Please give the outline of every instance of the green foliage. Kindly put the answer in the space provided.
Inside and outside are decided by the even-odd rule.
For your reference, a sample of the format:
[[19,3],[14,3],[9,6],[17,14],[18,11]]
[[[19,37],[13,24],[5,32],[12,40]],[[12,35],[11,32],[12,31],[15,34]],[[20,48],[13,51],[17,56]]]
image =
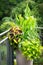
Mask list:
[[38,0],[38,3],[43,3],[43,0]]
[[[17,26],[19,26],[23,32],[23,35],[22,35],[22,41],[19,43],[19,48],[22,51],[22,53],[27,59],[35,59],[38,58],[40,54],[40,42],[36,27],[37,27],[36,18],[34,18],[34,16],[31,16],[30,14],[28,14],[30,12],[31,13],[31,10],[29,8],[26,8],[26,11],[27,11],[27,9],[29,9],[29,12],[27,12],[27,14],[26,14],[26,12],[25,12],[25,17],[22,17],[22,15],[21,14],[18,16],[18,15],[16,15],[16,20],[15,21],[17,21],[15,22]],[[28,14],[28,15],[27,14]]]
[[22,14],[23,16],[24,12],[23,13],[25,6],[26,8],[26,1],[21,1],[21,2],[17,4],[17,6],[12,8],[11,15],[11,17],[15,18],[16,15]]
[[7,17],[5,18],[3,18],[3,22],[0,26],[0,33],[5,31],[6,30],[10,29],[11,27],[15,26],[14,22],[11,18]]
[[43,63],[43,47],[41,45],[41,53],[42,51],[40,58],[35,60],[34,61],[34,65],[40,65],[41,64],[42,65]]
[[[12,9],[11,13],[11,17],[15,19],[16,15],[22,14],[21,15],[26,18],[25,15],[28,16],[32,15],[36,17],[34,18],[37,18],[38,24],[38,26],[43,25],[39,23],[41,23],[41,17],[39,13],[39,8],[38,4],[34,1],[30,1],[26,0],[28,1],[19,2],[21,3],[19,4],[14,8]],[[26,9],[26,10],[23,9],[27,8]],[[31,9],[31,13],[30,11]],[[25,3],[24,4],[24,2],[25,2]],[[29,10],[29,8],[30,8],[30,9]],[[36,12],[37,12],[37,13],[36,14]],[[24,15],[24,13],[25,13],[25,14]]]
[[[15,17],[17,13],[19,15],[19,14],[22,14],[22,16],[24,16],[24,10],[26,7],[28,8],[29,5],[30,9],[33,9],[34,6],[35,6],[35,2],[31,0],[24,0],[22,1],[19,4],[17,4],[17,6],[12,9],[11,14],[12,17]],[[28,4],[28,5],[27,4]],[[27,6],[26,6],[27,5]],[[28,13],[29,13],[29,12]]]
[[23,16],[26,18],[30,16],[31,14],[32,16],[29,6],[28,8],[28,4],[27,3],[26,9],[24,11],[25,15]]
[[4,17],[2,20],[2,22],[10,22],[15,21],[10,17]]
[[[22,41],[20,44],[21,46],[21,50],[24,56],[28,59],[34,59],[39,57],[40,53],[40,43],[38,39],[39,39],[38,36],[37,30],[35,29],[36,25],[36,20],[33,16],[29,16],[31,17],[28,17],[28,19],[21,20],[21,16],[20,19],[19,23],[20,21],[19,25],[20,25],[22,29],[24,34],[23,33],[23,38],[26,39]],[[27,41],[24,41],[26,40],[27,38]]]
[[[29,35],[29,38],[31,38],[31,37],[34,38],[34,36],[36,36],[37,37],[37,35],[36,34],[38,33],[36,32],[36,34],[35,34],[35,29],[37,27],[36,18],[34,18],[34,16],[30,16],[30,14],[29,13],[31,13],[30,9],[29,9],[30,12],[28,13],[28,12],[27,13],[25,12],[25,17],[24,18],[20,14],[19,16],[16,16],[16,20],[15,20],[16,22],[15,22],[17,25],[19,25],[22,29],[24,33],[24,36],[26,38]],[[25,9],[28,10],[28,8]],[[33,34],[32,37],[31,34]],[[28,15],[27,15],[28,14]],[[29,17],[28,16],[29,16]],[[26,19],[25,19],[26,18]],[[33,31],[32,30],[33,30]],[[26,32],[27,31],[27,32]],[[32,31],[32,32],[31,31]],[[35,35],[34,34],[35,34]]]
[[32,0],[38,3],[43,3],[43,0]]
[[[25,0],[0,0],[0,19],[1,19],[6,16],[10,16],[10,15],[12,8],[15,8],[16,10],[15,5],[17,7],[18,4],[22,2],[24,1],[25,3]],[[21,6],[20,4],[19,6]],[[24,3],[22,3],[22,4],[23,4]]]
[[[14,6],[15,8],[13,8],[13,6],[8,6],[6,7],[4,5],[5,9],[3,10],[5,14],[6,12],[5,9],[8,11],[9,11],[8,9],[10,9],[11,10],[13,8],[12,12],[9,15],[11,14],[11,17],[12,17],[11,19],[8,17],[8,18],[5,18],[3,19],[4,22],[3,22],[3,24],[1,24],[0,29],[1,30],[0,32],[2,32],[8,29],[8,28],[11,28],[12,26],[15,26],[15,25],[17,26],[20,27],[23,33],[23,35],[22,35],[22,40],[21,40],[21,43],[18,44],[19,49],[22,51],[23,54],[27,59],[35,59],[38,58],[40,54],[40,40],[39,40],[39,36],[38,35],[36,27],[37,27],[37,22],[36,22],[36,18],[38,18],[37,15],[38,14],[37,10],[35,10],[37,7],[35,8],[36,5],[38,4],[35,4],[35,2],[32,1],[31,2],[29,0],[26,1],[25,0],[22,1],[18,0],[18,2],[16,0],[14,4],[14,0],[9,0],[8,3],[12,4],[13,3],[15,6]],[[12,18],[14,18],[14,20],[12,20]],[[15,23],[13,22],[15,20]],[[27,5],[27,3],[29,4]],[[34,4],[32,5],[32,3]],[[3,9],[3,8],[0,8]],[[8,9],[5,8],[8,8]],[[0,14],[3,15],[3,14]],[[15,3],[17,3],[15,4]],[[9,7],[11,7],[9,8]],[[8,12],[7,13],[8,14]],[[35,15],[33,16],[33,15]],[[20,4],[19,4],[20,3]],[[26,5],[27,5],[27,6]],[[29,5],[29,6],[28,6]],[[15,6],[16,6],[16,7]],[[26,8],[26,9],[25,9]],[[31,10],[30,10],[31,9]],[[2,12],[2,11],[1,11]],[[34,12],[35,11],[35,12]],[[37,12],[37,13],[36,13]],[[35,17],[34,16],[35,16]],[[35,17],[36,17],[36,18]],[[15,40],[14,41],[15,41]]]
[[0,18],[1,18],[7,15],[9,16],[10,11],[9,13],[10,10],[10,8],[9,4],[7,0],[0,0]]
[[20,1],[21,3],[21,0],[0,0],[0,17],[1,19],[6,16],[10,16],[10,12],[12,8],[16,6]]
[[28,39],[28,41],[26,40],[21,42],[21,49],[24,56],[29,60],[30,58],[30,60],[33,59],[39,58],[40,52],[40,44],[38,43],[40,43],[38,39],[36,40],[37,39],[33,39],[31,43]]
[[[43,0],[5,0],[7,1],[3,0],[5,1],[1,0],[0,1],[0,19],[4,18],[2,17],[11,16],[13,18],[15,18],[16,15],[19,14],[17,15],[22,14],[24,17],[24,9],[26,8],[26,4],[28,4],[28,5],[32,11],[32,12],[31,16],[33,14],[36,18],[37,16],[38,21],[39,21],[38,25],[41,26],[43,26],[42,22],[43,20],[43,18],[40,14],[39,16],[39,11],[38,10],[40,9],[42,12],[42,9],[39,8],[39,9],[38,8],[39,3],[43,2]],[[39,18],[42,17],[42,19]],[[41,7],[42,7],[42,6],[41,5]],[[36,12],[37,12],[37,13],[36,14]]]

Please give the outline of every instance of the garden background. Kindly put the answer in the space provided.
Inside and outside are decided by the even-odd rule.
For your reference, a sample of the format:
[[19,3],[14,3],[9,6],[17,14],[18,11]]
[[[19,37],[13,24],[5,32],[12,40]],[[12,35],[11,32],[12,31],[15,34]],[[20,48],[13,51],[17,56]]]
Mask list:
[[[15,22],[16,21],[16,17],[20,15],[20,14],[24,17],[25,17],[24,12],[25,7],[26,9],[26,13],[29,17],[29,15],[33,15],[37,20],[37,23],[39,27],[43,27],[43,0],[0,0],[0,33],[4,32],[4,31],[8,30],[9,27],[12,26],[12,22]],[[34,65],[43,65],[43,29],[38,30],[40,31],[39,35],[40,37],[41,43],[42,47],[41,45],[42,53],[41,58],[36,60],[34,60]],[[28,3],[28,7],[26,6]]]

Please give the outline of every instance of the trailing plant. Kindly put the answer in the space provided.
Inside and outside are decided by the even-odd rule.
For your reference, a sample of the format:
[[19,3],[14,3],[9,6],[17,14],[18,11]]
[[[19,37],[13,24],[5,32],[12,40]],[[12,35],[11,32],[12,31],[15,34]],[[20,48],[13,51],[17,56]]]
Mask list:
[[3,22],[3,24],[1,24],[0,29],[0,33],[1,33],[9,29],[13,26],[15,26],[14,22],[9,22],[11,21],[7,22]]

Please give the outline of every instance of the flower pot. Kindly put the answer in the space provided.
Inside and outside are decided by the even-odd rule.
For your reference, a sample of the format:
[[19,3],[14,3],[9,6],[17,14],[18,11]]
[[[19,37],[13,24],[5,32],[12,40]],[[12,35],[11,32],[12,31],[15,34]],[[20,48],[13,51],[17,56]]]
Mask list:
[[16,50],[16,57],[17,65],[33,65],[33,60],[28,60],[23,56],[21,51],[20,50]]

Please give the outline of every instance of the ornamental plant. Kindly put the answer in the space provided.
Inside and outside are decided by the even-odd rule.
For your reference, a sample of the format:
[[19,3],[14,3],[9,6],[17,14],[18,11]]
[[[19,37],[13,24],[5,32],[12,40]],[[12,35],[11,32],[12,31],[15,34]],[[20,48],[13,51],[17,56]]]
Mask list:
[[11,28],[9,33],[8,34],[9,39],[10,41],[10,45],[14,47],[13,48],[14,50],[18,49],[18,45],[20,41],[21,43],[22,36],[21,38],[22,34],[22,30],[18,27],[16,26]]
[[[11,29],[8,36],[9,36],[9,39],[11,43],[9,44],[13,46],[14,50],[18,50],[17,49],[21,50],[22,54],[26,57],[26,59],[30,60],[34,59],[39,58],[41,52],[39,51],[41,51],[40,47],[41,45],[40,44],[40,40],[36,27],[37,27],[37,23],[36,20],[37,22],[36,17],[35,19],[33,15],[32,17],[29,13],[28,11],[29,16],[26,15],[26,13],[25,13],[25,17],[21,17],[23,16],[21,14],[17,16],[16,14],[16,21],[15,19],[16,23],[15,21],[15,26],[11,28]],[[27,8],[29,11],[31,10]]]

